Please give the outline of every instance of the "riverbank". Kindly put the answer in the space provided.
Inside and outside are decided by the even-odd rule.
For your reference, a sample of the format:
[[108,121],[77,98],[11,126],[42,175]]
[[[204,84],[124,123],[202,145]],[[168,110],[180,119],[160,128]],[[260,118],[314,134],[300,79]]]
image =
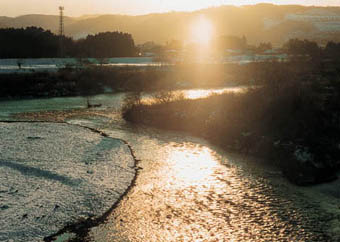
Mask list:
[[1,87],[0,94],[0,98],[7,99],[51,97],[82,96],[125,91],[147,91],[170,90],[190,88],[200,88],[215,87],[235,85],[242,81],[235,82],[229,75],[219,72],[223,68],[228,69],[233,65],[210,65],[211,72],[203,76],[199,75],[196,76],[192,74],[192,70],[200,70],[200,65],[185,65],[183,66],[158,66],[138,67],[90,66],[86,66],[79,68],[64,68],[55,73],[41,72],[33,73],[11,74],[0,74],[0,81]]
[[261,88],[251,89],[244,93],[228,93],[197,100],[175,100],[168,102],[161,101],[151,105],[141,103],[138,99],[130,99],[123,111],[124,120],[159,128],[166,129],[184,131],[199,137],[203,137],[227,150],[233,150],[245,154],[263,157],[269,162],[278,165],[291,181],[300,185],[307,185],[331,181],[336,179],[335,171],[340,168],[340,140],[338,136],[340,129],[338,122],[340,115],[338,104],[340,100],[339,80],[327,77],[323,69],[318,69],[310,73],[302,72],[288,73],[285,65],[270,79],[266,79]]
[[[100,108],[62,111],[52,111],[54,107],[49,107],[47,99],[34,100],[47,111],[37,113],[26,106],[26,113],[22,116],[18,113],[10,118],[23,120],[62,121],[74,125],[80,125],[95,129],[115,139],[125,140],[131,147],[140,167],[136,181],[129,191],[105,220],[97,228],[92,228],[86,241],[176,241],[185,239],[194,241],[199,240],[264,240],[315,241],[339,241],[339,199],[338,182],[308,187],[297,187],[287,182],[275,167],[268,166],[249,156],[232,154],[224,151],[204,140],[178,132],[172,132],[136,125],[122,120],[120,113],[112,104],[104,110]],[[69,98],[53,99],[53,102],[66,103]],[[8,103],[15,111],[19,104],[13,101],[16,105]],[[85,233],[75,240],[84,241]],[[102,96],[92,98],[102,100]],[[69,234],[64,234],[60,236],[64,238]],[[123,101],[119,94],[117,99]]]
[[112,93],[125,91],[148,92],[164,90],[190,89],[197,88],[210,88],[245,85],[261,85],[281,68],[286,71],[295,75],[308,72],[313,74],[315,70],[315,64],[307,62],[289,63],[261,62],[259,63],[250,63],[245,65],[233,64],[185,64],[158,66],[125,66],[120,67],[114,66],[86,65],[63,68],[55,72],[43,72],[0,74],[0,99],[4,100],[24,98],[42,98],[77,96],[86,96],[104,93]]

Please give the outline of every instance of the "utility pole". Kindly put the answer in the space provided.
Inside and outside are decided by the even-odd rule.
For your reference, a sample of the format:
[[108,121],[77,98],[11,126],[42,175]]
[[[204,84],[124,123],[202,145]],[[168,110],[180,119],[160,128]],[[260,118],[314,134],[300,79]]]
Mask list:
[[63,58],[64,56],[64,48],[63,44],[64,34],[64,8],[65,7],[61,6],[59,8],[60,13],[59,26],[59,52],[60,58]]

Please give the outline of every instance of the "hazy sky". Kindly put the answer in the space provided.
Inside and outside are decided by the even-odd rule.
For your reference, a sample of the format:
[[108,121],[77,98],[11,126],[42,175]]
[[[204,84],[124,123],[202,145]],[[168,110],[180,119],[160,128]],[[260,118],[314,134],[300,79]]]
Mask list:
[[153,12],[176,11],[189,11],[214,6],[218,6],[223,4],[230,5],[254,4],[262,2],[281,4],[292,4],[315,5],[320,5],[325,6],[329,5],[336,6],[340,6],[340,0],[0,0],[0,16],[16,16],[26,14],[38,13],[41,14],[58,14],[57,9],[59,5],[65,6],[65,14],[69,16],[78,16],[86,14],[111,14],[115,13],[128,14],[143,14]]

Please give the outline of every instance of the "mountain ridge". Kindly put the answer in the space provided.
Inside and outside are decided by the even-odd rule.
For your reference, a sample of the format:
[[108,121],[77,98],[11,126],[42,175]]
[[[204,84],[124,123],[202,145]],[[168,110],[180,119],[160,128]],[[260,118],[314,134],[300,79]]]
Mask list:
[[[131,33],[138,44],[150,41],[162,43],[175,39],[183,41],[187,41],[190,30],[190,24],[197,16],[204,15],[211,20],[214,25],[218,35],[229,35],[246,36],[249,42],[253,44],[264,42],[272,42],[275,44],[281,44],[290,38],[303,38],[314,39],[327,38],[328,35],[340,35],[340,7],[319,7],[295,5],[286,5],[259,4],[255,5],[238,6],[226,5],[218,7],[213,7],[190,12],[179,12],[153,13],[141,15],[128,15],[116,14],[94,15],[86,15],[83,17],[65,17],[65,34],[77,39],[85,37],[89,34],[95,34],[99,32],[112,31],[118,31]],[[57,34],[59,25],[59,15],[28,14],[16,17],[12,17],[0,16],[0,28],[10,27],[19,28],[33,26],[41,27]],[[327,13],[327,11],[332,13],[333,20],[326,21],[327,15],[321,13]],[[333,19],[339,15],[339,21]],[[306,18],[310,18],[313,21],[307,21]]]

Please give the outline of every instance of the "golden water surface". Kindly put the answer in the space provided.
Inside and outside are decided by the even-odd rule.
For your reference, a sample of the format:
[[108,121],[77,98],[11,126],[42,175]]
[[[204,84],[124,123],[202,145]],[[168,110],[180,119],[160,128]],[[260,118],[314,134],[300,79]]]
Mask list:
[[[246,156],[225,153],[203,140],[178,133],[161,131],[145,127],[141,127],[125,123],[115,108],[98,110],[87,110],[34,113],[21,115],[26,119],[66,121],[69,123],[85,125],[103,131],[111,137],[125,140],[130,145],[139,161],[138,165],[140,168],[136,182],[128,194],[124,197],[105,223],[92,229],[89,234],[89,240],[94,241],[335,241],[340,238],[339,233],[332,239],[330,229],[336,232],[339,216],[321,207],[322,198],[306,193],[307,188],[299,188],[289,183],[277,169],[263,165],[260,161]],[[336,210],[340,204],[337,199],[333,205],[326,205]]]

